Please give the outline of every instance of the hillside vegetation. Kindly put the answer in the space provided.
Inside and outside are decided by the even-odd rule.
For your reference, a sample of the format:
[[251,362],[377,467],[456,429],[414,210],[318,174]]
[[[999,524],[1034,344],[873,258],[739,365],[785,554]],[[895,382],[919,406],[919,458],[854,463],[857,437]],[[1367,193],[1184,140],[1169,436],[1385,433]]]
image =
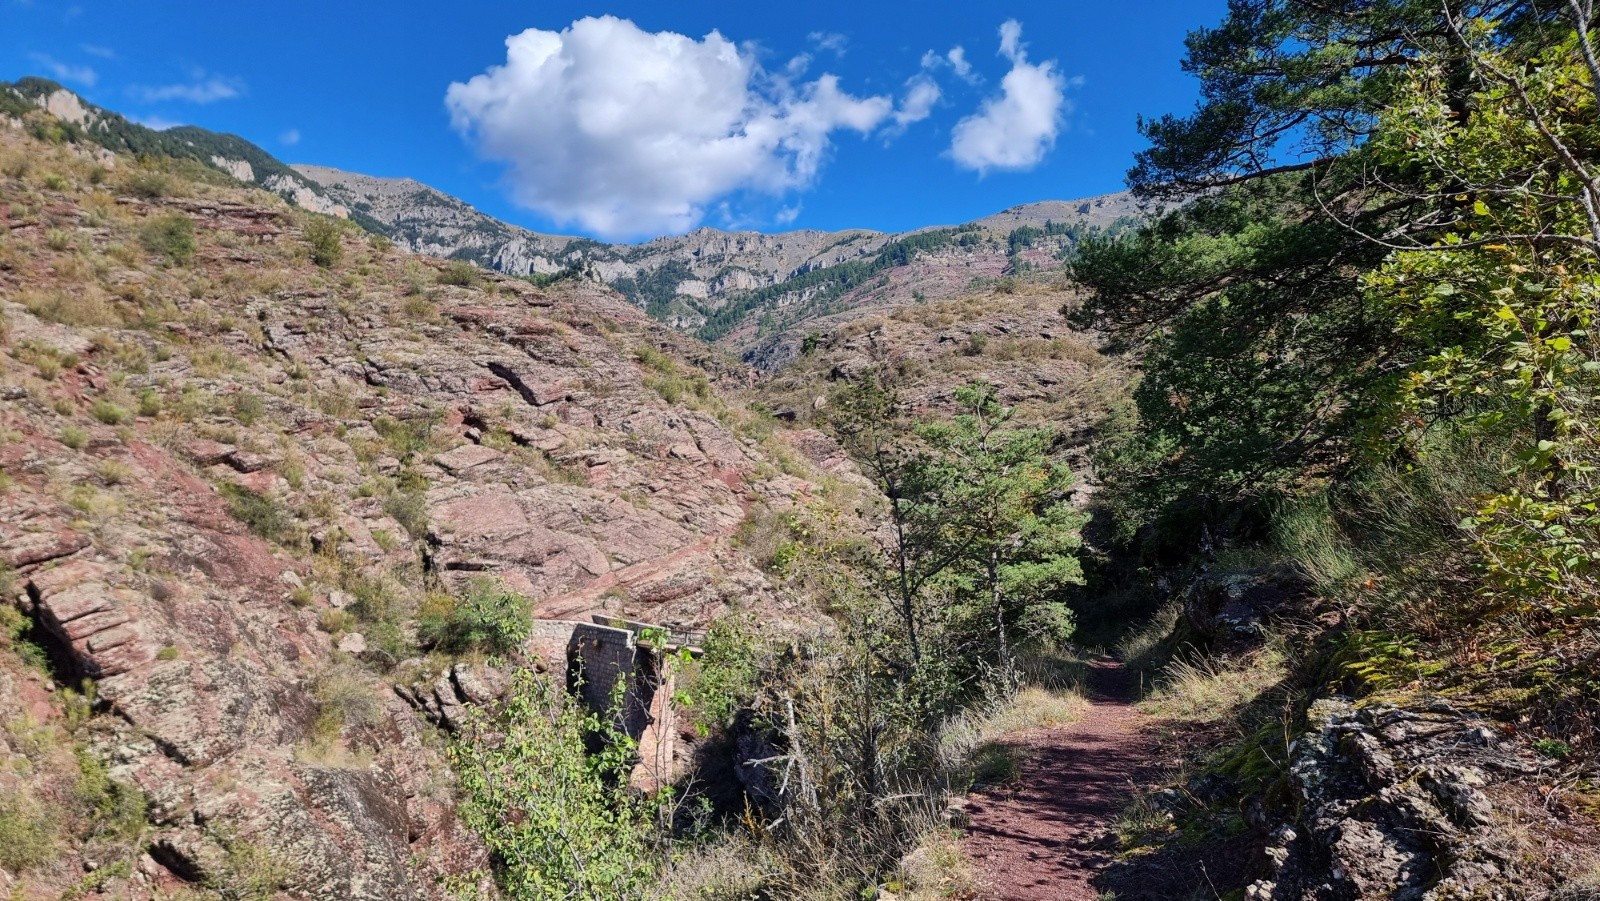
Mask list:
[[[1201,75],[1206,98],[1193,114],[1153,119],[1129,182],[1144,197],[1199,196],[1125,238],[1085,242],[1072,272],[1088,293],[1079,321],[1096,324],[1143,357],[1134,399],[1097,450],[1101,511],[1115,534],[1101,600],[1115,617],[1165,604],[1174,583],[1182,615],[1169,614],[1129,652],[1183,657],[1168,671],[1168,710],[1187,691],[1212,699],[1186,709],[1238,730],[1218,747],[1188,759],[1209,782],[1178,783],[1191,797],[1171,808],[1190,835],[1255,828],[1273,861],[1234,885],[1254,897],[1313,898],[1329,878],[1337,897],[1387,897],[1377,886],[1400,885],[1429,897],[1543,897],[1550,880],[1581,879],[1592,862],[1595,745],[1600,707],[1596,406],[1600,361],[1593,320],[1600,265],[1595,123],[1600,94],[1589,5],[1383,3],[1333,5],[1278,3],[1234,5],[1224,24],[1191,35],[1187,65]],[[1506,736],[1476,752],[1441,750],[1392,724],[1409,720]],[[1454,823],[1428,842],[1409,837],[1420,821],[1390,808],[1397,798]],[[1483,806],[1468,816],[1445,798],[1456,765]],[[1426,789],[1354,764],[1364,759],[1417,767]],[[1233,656],[1197,664],[1190,642]],[[1368,789],[1338,782],[1344,766],[1367,775]],[[1246,650],[1277,630],[1273,654]],[[1351,734],[1379,736],[1360,753]],[[1294,834],[1266,836],[1280,822]]]

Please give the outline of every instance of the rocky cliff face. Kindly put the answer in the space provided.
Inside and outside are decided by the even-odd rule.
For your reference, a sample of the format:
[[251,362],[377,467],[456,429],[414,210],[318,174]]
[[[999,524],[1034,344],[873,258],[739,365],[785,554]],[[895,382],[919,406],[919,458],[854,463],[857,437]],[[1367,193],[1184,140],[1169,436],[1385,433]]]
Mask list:
[[457,199],[411,179],[385,179],[313,165],[296,165],[293,170],[317,184],[356,214],[358,220],[390,237],[404,250],[438,257],[471,259],[503,273],[518,275],[558,272],[565,264],[565,248],[575,239],[539,234],[492,219]]
[[153,899],[183,888],[239,897],[402,899],[443,897],[443,882],[483,865],[482,849],[458,825],[442,736],[411,704],[417,685],[482,686],[469,666],[428,649],[418,623],[484,579],[530,598],[538,617],[580,618],[599,612],[693,630],[734,606],[769,619],[805,622],[815,615],[774,588],[735,538],[752,511],[783,507],[820,490],[805,461],[728,392],[745,384],[746,371],[671,331],[605,287],[574,279],[544,289],[488,273],[466,284],[440,275],[437,264],[345,232],[338,261],[323,269],[310,262],[300,215],[265,193],[175,181],[156,199],[129,193],[138,167],[0,129],[0,384],[0,560],[5,592],[0,644],[0,823],[12,847],[0,851],[0,890],[25,899],[61,896]]
[[1073,329],[1061,309],[1077,301],[1072,291],[1044,282],[1002,290],[984,290],[949,300],[857,309],[809,321],[805,336],[796,336],[769,365],[776,369],[763,388],[779,415],[803,425],[826,415],[827,397],[834,387],[875,369],[884,372],[913,408],[949,412],[953,389],[972,381],[993,385],[1003,403],[1016,408],[1019,420],[1046,425],[1059,435],[1058,453],[1078,472],[1077,500],[1086,503],[1094,488],[1088,450],[1108,410],[1125,392],[1132,373],[1128,358],[1102,353],[1100,334]]
[[[1194,577],[1175,597],[1167,646],[1176,660],[1204,660],[1188,666],[1189,689],[1170,675],[1156,694],[1156,710],[1177,692],[1196,705],[1165,724],[1172,732],[1152,742],[1164,764],[1144,798],[1129,807],[1146,825],[1119,828],[1109,841],[1124,847],[1095,885],[1122,898],[1162,900],[1200,883],[1216,894],[1254,901],[1441,901],[1452,899],[1584,899],[1596,897],[1594,793],[1564,744],[1540,738],[1530,719],[1491,696],[1458,689],[1433,692],[1412,679],[1369,682],[1373,659],[1350,648],[1380,633],[1354,631],[1349,608],[1319,595],[1303,573],[1282,565],[1233,570],[1220,564]],[[1253,687],[1238,701],[1202,687],[1207,680]],[[1299,649],[1287,661],[1279,648]]]

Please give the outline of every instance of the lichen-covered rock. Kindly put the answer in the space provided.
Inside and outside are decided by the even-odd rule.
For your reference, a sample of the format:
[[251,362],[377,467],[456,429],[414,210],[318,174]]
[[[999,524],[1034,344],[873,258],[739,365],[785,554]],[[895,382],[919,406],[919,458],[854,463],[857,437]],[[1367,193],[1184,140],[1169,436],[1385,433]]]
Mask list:
[[1517,899],[1534,884],[1500,831],[1509,826],[1482,789],[1489,781],[1537,773],[1539,761],[1513,741],[1502,741],[1482,718],[1437,699],[1411,708],[1378,703],[1360,707],[1345,699],[1316,700],[1309,713],[1310,728],[1293,746],[1289,778],[1294,797],[1295,818],[1274,828],[1265,852],[1268,874],[1245,889],[1251,901],[1446,901],[1450,899]]
[[1183,615],[1187,624],[1200,635],[1225,647],[1259,642],[1272,618],[1290,613],[1297,601],[1306,596],[1307,585],[1303,577],[1286,569],[1272,568],[1240,572],[1213,572],[1197,577],[1183,593]]

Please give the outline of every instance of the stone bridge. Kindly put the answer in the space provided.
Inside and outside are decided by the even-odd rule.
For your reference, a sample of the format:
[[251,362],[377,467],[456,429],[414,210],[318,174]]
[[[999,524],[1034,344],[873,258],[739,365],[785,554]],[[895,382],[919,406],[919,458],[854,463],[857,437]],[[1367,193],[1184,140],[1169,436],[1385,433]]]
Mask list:
[[615,714],[623,731],[638,742],[639,759],[631,780],[639,789],[650,790],[670,783],[676,773],[677,719],[672,700],[676,688],[672,664],[678,646],[663,627],[596,615],[593,622],[538,619],[524,648],[546,664],[550,674],[565,683],[589,710],[602,716]]
[[[681,650],[699,654],[689,642],[699,636],[674,634],[659,626],[596,615],[592,621],[562,620],[536,620],[523,649],[545,673],[567,687],[588,710],[600,716],[616,716],[618,726],[638,744],[639,759],[631,776],[632,785],[647,792],[670,783],[677,774],[678,722],[672,701],[675,688],[673,662]],[[468,704],[483,704],[499,696],[509,682],[508,673],[459,662],[430,685],[396,686],[397,693],[445,728],[456,730]]]

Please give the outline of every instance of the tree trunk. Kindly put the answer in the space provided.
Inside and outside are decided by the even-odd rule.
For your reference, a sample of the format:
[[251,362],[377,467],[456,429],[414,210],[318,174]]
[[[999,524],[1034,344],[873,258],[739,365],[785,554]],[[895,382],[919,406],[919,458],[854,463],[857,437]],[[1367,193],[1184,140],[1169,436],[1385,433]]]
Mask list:
[[990,550],[987,565],[987,573],[990,589],[991,601],[994,611],[997,642],[997,660],[1002,674],[1009,687],[1013,668],[1007,633],[1001,590],[998,577],[998,571],[1000,563],[998,548]]
[[[1553,407],[1548,401],[1537,404],[1534,413],[1534,434],[1536,450],[1543,441],[1553,441],[1556,437],[1554,424],[1551,419]],[[1562,462],[1559,456],[1552,455],[1543,475],[1544,488],[1550,500],[1560,500],[1564,492],[1564,486],[1562,482]]]

